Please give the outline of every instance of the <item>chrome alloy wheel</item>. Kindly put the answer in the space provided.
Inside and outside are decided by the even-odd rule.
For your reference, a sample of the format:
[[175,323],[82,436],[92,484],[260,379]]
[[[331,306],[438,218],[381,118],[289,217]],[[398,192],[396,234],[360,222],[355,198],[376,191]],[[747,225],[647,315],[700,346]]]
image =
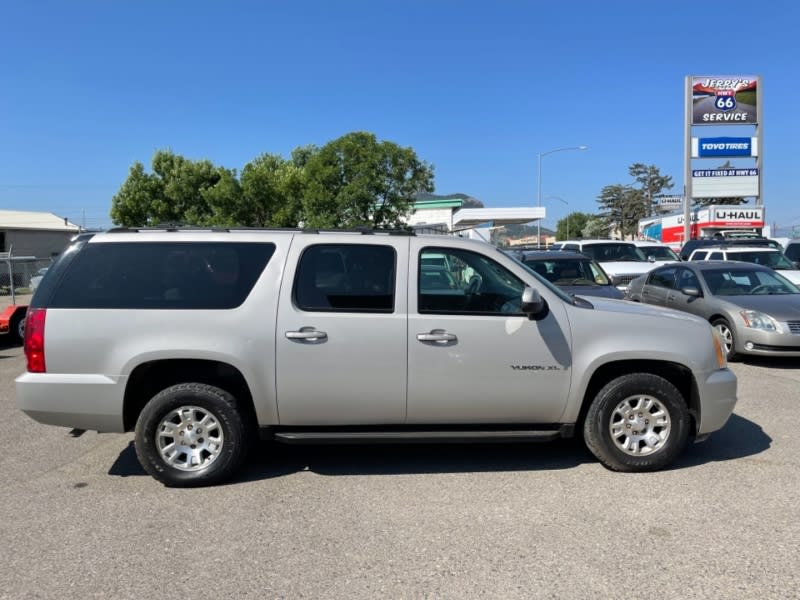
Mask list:
[[730,328],[726,323],[719,322],[715,324],[715,328],[720,336],[720,341],[721,341],[726,354],[730,354],[734,343],[733,339],[733,334]]
[[224,436],[222,428],[214,415],[206,409],[195,406],[182,406],[166,414],[156,430],[156,440],[158,451],[166,464],[183,471],[196,471],[206,468],[219,456],[224,444]]
[[629,397],[617,404],[611,414],[609,425],[610,434],[614,444],[621,451],[632,456],[638,456],[652,454],[662,448],[666,443],[670,433],[671,425],[670,416],[664,405],[655,397],[647,395],[635,395]]

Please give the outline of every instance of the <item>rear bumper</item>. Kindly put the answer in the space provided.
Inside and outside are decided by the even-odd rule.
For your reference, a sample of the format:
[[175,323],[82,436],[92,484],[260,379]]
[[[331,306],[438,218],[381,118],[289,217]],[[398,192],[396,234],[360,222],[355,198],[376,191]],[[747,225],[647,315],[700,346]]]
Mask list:
[[735,374],[728,369],[721,369],[710,373],[700,387],[700,414],[696,433],[698,437],[707,435],[722,428],[732,414],[737,401],[737,380]]
[[26,373],[15,379],[17,404],[20,410],[36,421],[44,424],[106,432],[123,432],[123,406],[125,383],[125,378],[121,377],[114,378],[101,375],[85,374],[56,374]]

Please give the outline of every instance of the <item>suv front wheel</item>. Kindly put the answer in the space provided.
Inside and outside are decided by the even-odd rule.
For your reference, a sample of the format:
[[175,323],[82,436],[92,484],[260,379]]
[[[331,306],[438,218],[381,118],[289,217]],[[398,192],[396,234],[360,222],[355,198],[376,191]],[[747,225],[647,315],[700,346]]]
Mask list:
[[604,386],[596,396],[589,408],[584,424],[584,440],[591,452],[607,467],[615,471],[636,472],[660,470],[670,464],[682,450],[688,438],[689,428],[689,413],[683,398],[675,386],[662,377],[647,373],[635,373],[616,378]]
[[200,383],[182,383],[162,390],[147,403],[137,421],[135,432],[135,445],[137,456],[144,469],[154,478],[168,486],[179,487],[191,487],[213,485],[228,479],[237,469],[244,457],[245,449],[246,425],[233,396],[220,388]]

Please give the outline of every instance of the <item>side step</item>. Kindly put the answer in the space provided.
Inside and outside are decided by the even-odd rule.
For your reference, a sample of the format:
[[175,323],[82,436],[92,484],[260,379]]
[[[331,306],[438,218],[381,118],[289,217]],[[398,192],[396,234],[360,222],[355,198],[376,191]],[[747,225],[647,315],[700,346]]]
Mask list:
[[289,444],[327,444],[428,443],[501,443],[524,442],[544,442],[570,436],[571,431],[559,430],[475,430],[466,429],[462,430],[411,430],[407,431],[395,430],[382,431],[378,430],[360,431],[356,430],[346,431],[270,430],[262,431],[262,437]]

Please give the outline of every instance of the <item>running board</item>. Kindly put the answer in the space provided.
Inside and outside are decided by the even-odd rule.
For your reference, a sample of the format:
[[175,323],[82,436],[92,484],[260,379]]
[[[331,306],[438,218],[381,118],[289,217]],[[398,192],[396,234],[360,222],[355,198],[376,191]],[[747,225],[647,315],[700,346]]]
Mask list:
[[421,430],[407,431],[277,431],[264,431],[266,438],[289,444],[339,444],[413,443],[481,443],[539,442],[552,441],[566,436],[564,430],[457,430],[427,431]]

